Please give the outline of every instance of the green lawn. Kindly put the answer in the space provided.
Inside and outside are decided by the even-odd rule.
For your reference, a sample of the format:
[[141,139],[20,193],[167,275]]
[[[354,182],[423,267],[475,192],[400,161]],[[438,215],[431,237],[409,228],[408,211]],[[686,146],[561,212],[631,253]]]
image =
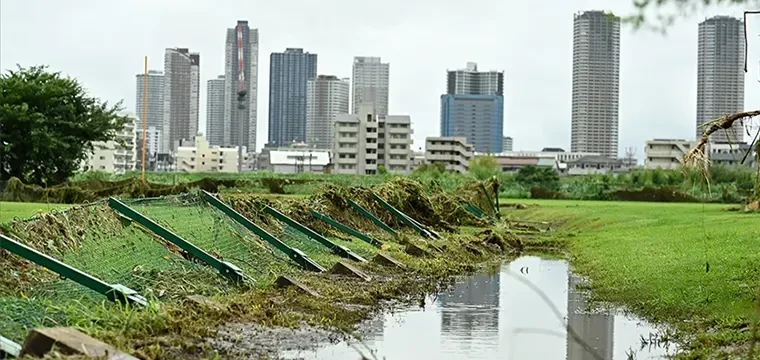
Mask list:
[[[505,209],[505,214],[515,218],[552,221],[559,228],[556,237],[566,241],[573,266],[577,272],[590,278],[595,295],[601,300],[622,304],[648,319],[673,324],[685,334],[697,335],[691,345],[694,350],[689,356],[703,355],[744,343],[750,338],[749,323],[757,315],[755,303],[760,284],[760,214],[727,211],[729,205],[622,202],[559,201],[521,200],[530,207],[526,210]],[[514,202],[502,199],[502,203]]]
[[8,202],[0,202],[0,223],[5,223],[13,220],[16,218],[24,219],[41,212],[48,212],[57,209],[65,208],[71,206],[66,204],[54,204],[32,203]]

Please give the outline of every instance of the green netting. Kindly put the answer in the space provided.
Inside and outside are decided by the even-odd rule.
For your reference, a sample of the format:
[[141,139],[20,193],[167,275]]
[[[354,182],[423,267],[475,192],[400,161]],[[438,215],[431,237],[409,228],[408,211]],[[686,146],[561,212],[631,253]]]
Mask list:
[[258,281],[262,280],[269,281],[272,277],[281,273],[294,271],[297,267],[287,256],[247,230],[219,210],[209,205],[197,195],[193,194],[149,199],[126,201],[127,205],[220,260],[229,262],[241,268],[247,276]]
[[329,268],[342,259],[342,258],[334,254],[331,249],[320,243],[310,238],[306,235],[302,233],[295,228],[281,222],[281,230],[275,230],[275,233],[283,242],[292,247],[301,250],[314,260],[324,267]]
[[[159,238],[135,223],[125,222],[104,203],[100,203],[56,214],[48,214],[30,221],[13,223],[9,225],[15,237],[29,246],[109,284],[121,284],[137,291],[145,297],[162,300],[174,298],[189,294],[213,295],[231,289],[230,285],[210,268],[185,260],[178,249]],[[103,303],[110,303],[105,297],[71,280],[65,279],[39,266],[6,252],[8,256],[0,260],[0,275],[12,281],[0,283],[0,332],[16,340],[21,340],[25,332],[32,326],[66,324],[69,320],[67,310],[76,307],[89,307]]]

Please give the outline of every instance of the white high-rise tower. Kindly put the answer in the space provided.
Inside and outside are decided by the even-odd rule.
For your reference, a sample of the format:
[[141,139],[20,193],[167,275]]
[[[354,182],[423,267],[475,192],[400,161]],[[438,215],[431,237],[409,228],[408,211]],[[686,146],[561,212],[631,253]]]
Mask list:
[[572,103],[571,126],[571,151],[597,153],[610,158],[618,158],[619,59],[620,55],[620,19],[602,11],[585,11],[574,16]]
[[[699,125],[723,116],[744,110],[744,37],[743,22],[736,18],[725,16],[717,16],[705,20],[698,25],[698,69],[696,134],[697,138],[701,137],[705,129]],[[741,122],[736,121],[731,129],[715,132],[710,138],[710,142],[744,142]]]
[[355,57],[353,62],[352,81],[352,113],[357,115],[361,104],[370,103],[374,105],[376,116],[383,116],[388,115],[389,107],[389,63],[382,63],[380,57]]

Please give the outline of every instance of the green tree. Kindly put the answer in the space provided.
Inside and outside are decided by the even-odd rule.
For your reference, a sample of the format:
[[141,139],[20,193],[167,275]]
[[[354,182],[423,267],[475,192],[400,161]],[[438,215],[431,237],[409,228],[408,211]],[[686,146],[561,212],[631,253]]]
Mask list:
[[559,176],[553,168],[532,166],[521,167],[516,176],[515,180],[519,183],[527,187],[540,187],[545,189],[556,190],[559,188]]
[[468,165],[469,172],[473,174],[477,179],[482,180],[488,179],[494,176],[498,176],[501,172],[501,168],[495,158],[491,156],[478,156],[471,160]]
[[377,170],[378,174],[383,175],[387,175],[388,173],[388,172],[385,166],[381,164],[377,166]]
[[48,72],[46,65],[27,68],[19,66],[17,70],[0,75],[0,181],[16,177],[27,183],[52,185],[64,182],[79,169],[81,163],[93,149],[92,141],[106,141],[114,139],[115,133],[125,125],[129,118],[117,114],[122,108],[121,103],[111,106],[94,97],[90,97],[78,81],[55,72]]

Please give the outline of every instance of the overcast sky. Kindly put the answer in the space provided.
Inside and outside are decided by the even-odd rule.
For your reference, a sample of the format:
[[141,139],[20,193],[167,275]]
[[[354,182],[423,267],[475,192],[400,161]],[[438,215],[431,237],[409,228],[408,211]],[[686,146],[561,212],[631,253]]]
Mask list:
[[[505,71],[505,105],[504,134],[514,138],[514,149],[539,150],[543,147],[562,147],[569,151],[570,135],[573,13],[584,10],[609,10],[623,16],[633,12],[632,0],[556,0],[539,2],[526,0],[389,0],[377,1],[343,0],[234,1],[166,0],[0,0],[0,69],[45,64],[79,79],[93,95],[109,101],[123,100],[128,110],[135,112],[135,74],[143,72],[143,56],[149,56],[149,68],[162,70],[165,47],[186,47],[201,53],[201,80],[200,129],[205,129],[206,81],[223,73],[225,32],[241,18],[260,31],[257,147],[266,143],[268,116],[269,54],[296,46],[318,55],[318,73],[350,77],[353,56],[379,56],[390,64],[390,114],[409,114],[413,122],[415,149],[424,147],[424,137],[439,135],[440,94],[445,91],[446,69],[464,68],[466,61],[476,61],[482,70],[495,69]],[[743,8],[716,8],[678,20],[665,35],[645,30],[634,31],[628,25],[621,29],[619,147],[622,155],[626,147],[635,147],[640,159],[647,138],[693,138],[696,117],[697,51],[697,24],[708,15],[723,14],[741,17]],[[745,108],[760,108],[760,85],[758,81],[760,54],[760,17],[750,21],[750,70],[745,81]]]

